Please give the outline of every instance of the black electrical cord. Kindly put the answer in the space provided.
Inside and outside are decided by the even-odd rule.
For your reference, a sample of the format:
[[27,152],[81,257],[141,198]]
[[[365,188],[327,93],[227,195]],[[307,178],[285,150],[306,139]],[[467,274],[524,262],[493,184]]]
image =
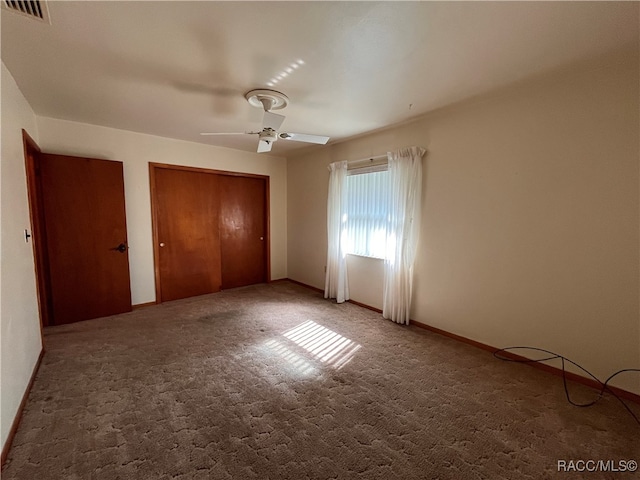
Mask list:
[[[629,412],[639,426],[640,420],[623,399],[620,398],[608,385],[611,380],[618,375],[625,372],[640,372],[640,369],[635,369],[631,368],[619,370],[611,375],[603,382],[596,377],[590,372],[581,366],[569,359],[556,353],[544,349],[533,347],[515,346],[513,347],[506,347],[493,352],[494,357],[501,360],[519,363],[542,363],[550,360],[561,359],[562,367],[562,376],[565,393],[568,402],[573,405],[579,407],[589,407],[597,403],[603,396],[605,390],[614,396],[625,408]],[[568,388],[566,375],[565,362],[570,363],[584,372],[601,385],[598,397],[593,401],[586,403],[577,403],[572,400]],[[531,350],[551,355],[544,358],[534,359],[522,358],[518,359],[505,356],[501,356],[501,353],[513,351],[514,350]]]

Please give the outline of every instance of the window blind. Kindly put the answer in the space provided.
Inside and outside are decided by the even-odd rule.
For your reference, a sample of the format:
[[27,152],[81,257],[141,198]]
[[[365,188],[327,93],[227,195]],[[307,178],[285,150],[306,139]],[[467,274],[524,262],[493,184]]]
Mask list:
[[[346,252],[352,254],[380,258],[385,257],[387,228],[389,217],[389,188],[388,173],[385,165],[375,167],[370,167],[350,171],[347,177],[346,234]],[[385,169],[380,171],[380,167]]]

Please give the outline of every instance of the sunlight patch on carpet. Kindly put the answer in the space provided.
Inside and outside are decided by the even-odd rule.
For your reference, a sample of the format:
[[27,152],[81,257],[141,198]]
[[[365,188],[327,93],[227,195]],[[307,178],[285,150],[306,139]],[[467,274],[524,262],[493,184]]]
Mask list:
[[316,373],[316,368],[305,359],[296,353],[294,352],[281,342],[275,339],[272,339],[264,343],[268,348],[282,357],[302,375],[311,375]]
[[340,369],[350,361],[361,347],[361,345],[313,321],[309,320],[283,333],[283,336],[308,352],[322,362],[335,368]]

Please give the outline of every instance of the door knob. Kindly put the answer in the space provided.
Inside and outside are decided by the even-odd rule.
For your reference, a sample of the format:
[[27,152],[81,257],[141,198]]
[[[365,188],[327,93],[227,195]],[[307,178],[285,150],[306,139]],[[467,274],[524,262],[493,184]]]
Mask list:
[[160,247],[164,247],[165,245],[164,241],[163,243],[162,241],[159,245]]
[[125,243],[121,243],[116,247],[112,248],[111,250],[117,251],[121,253],[125,253],[127,249],[127,247]]

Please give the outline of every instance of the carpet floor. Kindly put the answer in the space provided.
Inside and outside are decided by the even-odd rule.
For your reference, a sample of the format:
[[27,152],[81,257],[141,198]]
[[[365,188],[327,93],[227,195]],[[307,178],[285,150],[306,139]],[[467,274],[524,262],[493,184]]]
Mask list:
[[[419,328],[395,325],[376,313],[351,304],[337,304],[322,299],[318,293],[288,282],[276,282],[161,304],[121,315],[45,329],[46,351],[1,477],[6,480],[63,479],[67,480],[158,479],[508,479],[639,478],[631,472],[558,472],[558,461],[594,460],[640,460],[640,428],[616,399],[608,395],[592,408],[578,408],[566,403],[561,379],[528,366],[496,360],[490,353]],[[595,399],[597,392],[577,384],[569,384],[577,400]]]

